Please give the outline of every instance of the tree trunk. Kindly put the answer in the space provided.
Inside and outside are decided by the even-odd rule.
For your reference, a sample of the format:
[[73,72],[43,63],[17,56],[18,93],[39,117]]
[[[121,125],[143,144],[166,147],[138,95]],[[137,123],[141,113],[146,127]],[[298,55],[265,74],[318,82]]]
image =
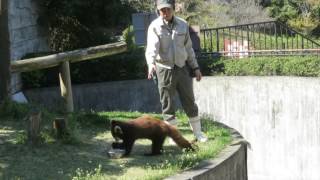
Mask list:
[[8,98],[9,97],[10,89],[10,69],[9,71],[10,65],[10,47],[9,34],[8,13],[8,0],[0,0],[0,104],[2,104],[4,100]]

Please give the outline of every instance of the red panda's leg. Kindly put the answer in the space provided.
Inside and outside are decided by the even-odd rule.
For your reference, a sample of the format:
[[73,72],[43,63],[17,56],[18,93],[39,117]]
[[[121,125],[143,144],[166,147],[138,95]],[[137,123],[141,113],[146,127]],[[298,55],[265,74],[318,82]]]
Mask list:
[[161,150],[162,151],[165,138],[166,137],[160,136],[161,137],[157,136],[159,137],[153,139],[152,142],[152,150],[151,155],[157,155],[161,154]]
[[125,150],[125,154],[123,155],[129,155],[131,151],[134,144],[135,140],[131,139],[133,140],[124,140],[123,142]]
[[124,144],[123,143],[113,142],[112,144],[112,148],[117,149],[124,149]]

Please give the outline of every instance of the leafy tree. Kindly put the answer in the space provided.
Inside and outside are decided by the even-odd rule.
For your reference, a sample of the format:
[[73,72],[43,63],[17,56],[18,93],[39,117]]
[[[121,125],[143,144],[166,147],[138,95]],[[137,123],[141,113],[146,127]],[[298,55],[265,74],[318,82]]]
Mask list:
[[320,30],[320,1],[316,0],[272,0],[271,4],[268,8],[271,16],[279,20],[287,23],[291,26],[307,35],[310,34],[316,34],[317,29]]
[[131,7],[139,12],[154,12],[155,10],[155,6],[156,0],[122,0],[124,4],[125,3],[126,3]]
[[230,7],[231,7],[229,11],[231,17],[233,17],[235,21],[235,24],[241,24],[248,23],[259,22],[263,21],[270,20],[266,11],[264,11],[262,7],[254,0],[236,0],[230,2]]
[[136,11],[135,9],[131,8],[127,1],[109,0],[108,1],[102,0],[37,0],[42,5],[44,10],[39,20],[42,24],[48,27],[50,35],[50,45],[53,51],[63,51],[97,45],[114,41],[113,36],[121,34],[122,30],[126,28],[130,23],[131,19],[131,13]]
[[268,14],[266,12],[259,4],[256,0],[204,0],[180,0],[176,2],[182,4],[183,8],[177,13],[186,18],[191,24],[195,24],[199,25],[203,28],[210,27],[224,26],[251,22],[255,22],[269,20]]
[[282,21],[283,22],[287,22],[288,19],[296,18],[298,15],[297,9],[295,7],[291,6],[287,0],[272,0],[271,6],[268,8],[270,15],[278,20]]

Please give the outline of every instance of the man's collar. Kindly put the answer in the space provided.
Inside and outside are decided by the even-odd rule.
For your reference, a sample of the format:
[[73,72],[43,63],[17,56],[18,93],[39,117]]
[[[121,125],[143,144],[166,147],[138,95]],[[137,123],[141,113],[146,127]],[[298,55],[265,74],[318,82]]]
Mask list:
[[[165,21],[161,16],[159,16],[161,20],[160,23],[161,26],[166,26]],[[173,18],[172,23],[175,25],[179,24],[178,23],[177,19],[174,15],[172,18]]]

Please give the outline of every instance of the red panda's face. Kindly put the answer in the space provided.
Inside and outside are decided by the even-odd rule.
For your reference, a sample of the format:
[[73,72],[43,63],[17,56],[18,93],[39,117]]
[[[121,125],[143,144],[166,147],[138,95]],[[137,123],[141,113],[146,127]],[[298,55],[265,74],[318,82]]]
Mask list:
[[118,140],[123,139],[123,129],[122,129],[120,124],[116,121],[112,121],[111,132],[112,136],[114,137],[116,141],[120,141]]

